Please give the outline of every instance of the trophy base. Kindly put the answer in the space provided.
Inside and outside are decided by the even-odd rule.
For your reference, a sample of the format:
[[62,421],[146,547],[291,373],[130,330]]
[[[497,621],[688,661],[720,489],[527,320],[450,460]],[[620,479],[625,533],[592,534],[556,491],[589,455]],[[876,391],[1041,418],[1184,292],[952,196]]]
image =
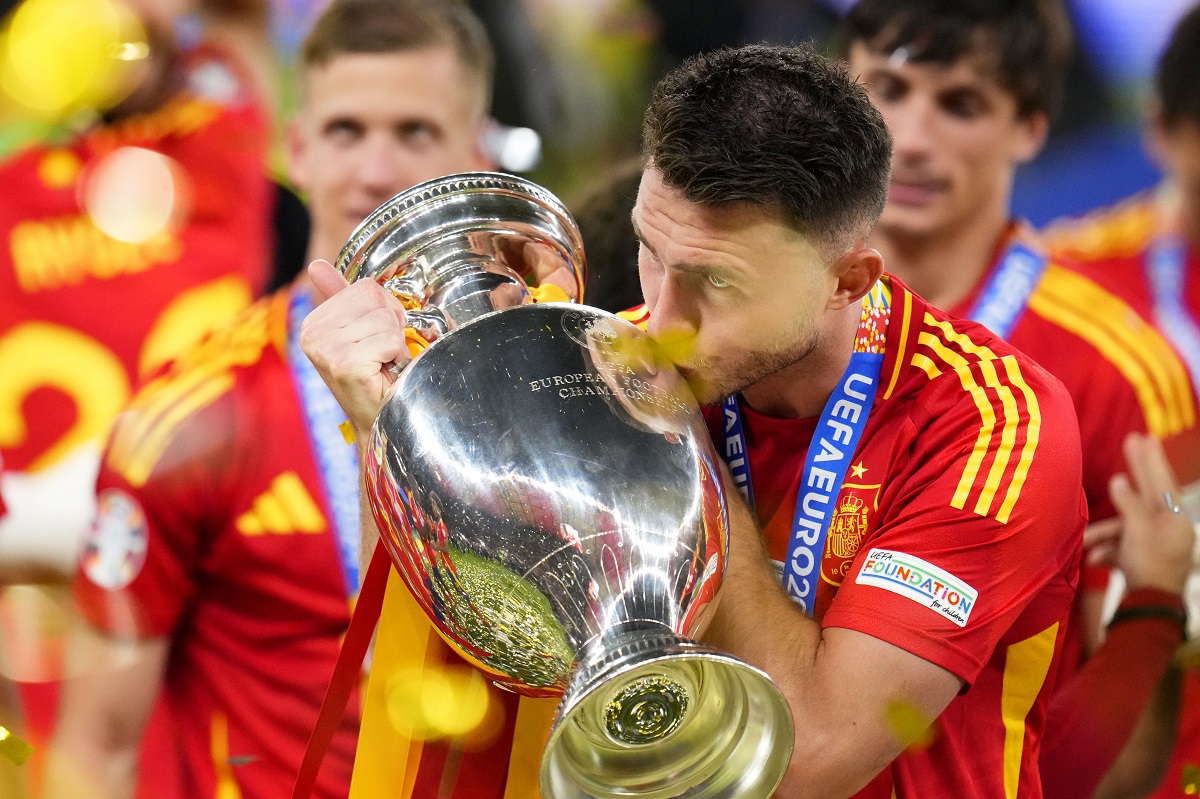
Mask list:
[[564,699],[544,753],[541,771],[542,799],[662,799],[685,796],[689,799],[767,799],[779,785],[790,759],[794,735],[791,714],[781,693],[764,673],[716,649],[664,632],[629,632],[604,644],[600,661],[582,666]]

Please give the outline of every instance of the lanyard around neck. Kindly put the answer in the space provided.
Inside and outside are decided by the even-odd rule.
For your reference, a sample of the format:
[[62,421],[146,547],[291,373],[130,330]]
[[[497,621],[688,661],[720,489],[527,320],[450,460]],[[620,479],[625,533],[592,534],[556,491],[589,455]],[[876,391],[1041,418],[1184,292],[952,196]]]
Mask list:
[[[825,542],[834,507],[874,403],[885,353],[891,302],[890,287],[880,280],[863,300],[859,326],[850,361],[837,387],[826,402],[806,455],[782,578],[783,585],[789,596],[811,617],[815,606],[816,586],[825,549]],[[732,473],[735,485],[753,507],[753,494],[748,451],[739,401],[735,395],[726,399],[723,405],[724,446],[721,452]]]
[[288,363],[305,421],[309,440],[315,454],[321,483],[331,512],[339,559],[348,596],[357,596],[360,549],[360,501],[358,477],[359,472],[356,448],[346,444],[338,425],[346,421],[345,414],[299,344],[299,333],[302,322],[313,308],[311,296],[304,290],[294,290],[289,308],[288,343]]
[[1050,261],[1044,251],[1031,245],[1019,231],[1011,236],[998,266],[967,315],[969,319],[983,325],[1002,339],[1007,339],[1026,308]]
[[1156,325],[1170,341],[1187,367],[1195,393],[1200,394],[1200,322],[1187,306],[1186,294],[1188,245],[1168,218],[1167,201],[1161,197],[1157,200],[1159,231],[1152,242],[1143,261],[1143,267],[1153,300]]

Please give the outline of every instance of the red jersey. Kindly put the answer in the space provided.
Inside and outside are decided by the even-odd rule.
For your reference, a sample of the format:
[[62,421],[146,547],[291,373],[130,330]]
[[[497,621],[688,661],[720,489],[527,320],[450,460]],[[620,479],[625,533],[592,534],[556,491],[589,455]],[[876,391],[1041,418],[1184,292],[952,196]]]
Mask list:
[[[1087,518],[1079,486],[1082,456],[1070,397],[1052,376],[979,325],[955,319],[929,305],[892,278],[891,319],[878,391],[849,471],[836,499],[818,585],[814,617],[825,627],[846,627],[879,638],[951,671],[969,686],[943,711],[931,746],[902,755],[857,795],[862,797],[993,796],[1041,797],[1037,753],[1079,568],[1082,529]],[[774,419],[743,406],[743,420],[757,513],[772,557],[781,562],[786,554],[806,456],[817,423],[812,419]],[[705,410],[715,441],[724,441],[722,409]]]
[[[1154,320],[1161,318],[1147,268],[1147,259],[1158,238],[1174,231],[1174,204],[1170,186],[1164,186],[1157,191],[1139,195],[1115,206],[1080,219],[1056,223],[1045,233],[1051,250],[1077,262],[1088,278],[1125,302],[1144,318]],[[1192,502],[1192,510],[1200,513],[1200,424],[1182,430],[1168,431],[1160,436],[1180,480],[1197,496]],[[1194,320],[1200,320],[1200,253],[1193,244],[1185,248],[1181,262],[1183,293],[1180,299]],[[1200,385],[1190,384],[1187,395],[1196,414],[1200,414]],[[1180,357],[1197,358],[1199,354],[1179,352]]]
[[[1049,247],[1081,263],[1089,277],[1151,319],[1156,317],[1156,300],[1147,268],[1147,260],[1160,236],[1175,232],[1172,187],[1163,185],[1158,191],[1144,193],[1080,219],[1059,221],[1046,232]],[[1200,677],[1190,668],[1184,675],[1183,709],[1176,747],[1157,799],[1178,799],[1195,793],[1195,770],[1200,764]],[[1183,503],[1195,519],[1200,513],[1200,429],[1196,427],[1165,438],[1164,445],[1180,480],[1186,485]],[[1200,256],[1194,243],[1182,253],[1183,291],[1179,299],[1194,319],[1200,319]],[[1200,619],[1200,578],[1190,578],[1185,594],[1191,620]],[[1200,402],[1200,385],[1192,385],[1193,402]]]
[[[1194,400],[1183,364],[1143,311],[1109,290],[1080,265],[1053,255],[1022,312],[1005,339],[1059,379],[1072,397],[1079,422],[1083,455],[1083,484],[1092,522],[1117,515],[1107,492],[1111,476],[1126,471],[1122,444],[1128,432],[1152,432],[1162,439],[1197,427]],[[1024,239],[1031,247],[1044,251],[1044,246],[1026,225],[1012,225],[998,246],[992,265],[968,298],[948,311],[967,319],[980,292],[1002,265],[1003,256],[1013,238]]]
[[[214,335],[145,387],[118,420],[105,455],[98,486],[100,510],[75,583],[82,614],[97,627],[110,632],[173,638],[165,686],[181,756],[186,797],[280,797],[292,787],[349,622],[349,608],[330,508],[288,358],[288,297],[285,291],[253,306],[230,328]],[[404,749],[413,768],[406,797],[502,797],[514,740],[516,696],[486,687],[498,728],[483,749],[460,752],[438,742],[405,741]],[[345,798],[350,785],[359,723],[358,703],[348,711],[331,744],[313,796]],[[391,644],[419,653],[426,668],[461,665],[422,615]],[[438,794],[448,775],[458,777],[453,793]]]
[[[115,416],[129,400],[134,382],[248,306],[264,285],[269,269],[270,191],[265,169],[270,129],[262,109],[232,65],[209,48],[192,52],[181,71],[186,86],[160,109],[89,130],[62,145],[37,144],[15,154],[0,165],[0,359],[0,449],[8,475],[6,498],[13,527],[0,526],[0,539],[55,538],[50,527],[62,525],[62,518],[19,521],[23,509],[46,499],[77,506],[78,530],[57,559],[68,563],[92,513],[92,487],[99,451]],[[132,244],[112,237],[137,232],[115,230],[112,222],[127,222],[137,215],[120,204],[135,194],[158,191],[165,184],[175,189],[153,208],[174,203],[180,214],[147,239]]]

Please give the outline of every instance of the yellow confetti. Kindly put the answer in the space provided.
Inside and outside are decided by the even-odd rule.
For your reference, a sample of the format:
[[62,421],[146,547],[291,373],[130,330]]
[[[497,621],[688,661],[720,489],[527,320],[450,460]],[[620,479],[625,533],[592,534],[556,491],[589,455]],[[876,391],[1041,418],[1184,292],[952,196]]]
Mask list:
[[696,352],[697,338],[695,331],[677,330],[666,330],[651,338],[651,346],[658,363],[675,365],[687,363]]
[[34,748],[23,740],[17,737],[4,727],[0,725],[0,756],[19,766],[23,765],[29,758]]
[[571,298],[563,288],[551,283],[545,283],[540,285],[530,287],[530,293],[536,303],[559,302],[570,302]]
[[354,444],[356,441],[356,434],[349,420],[346,420],[339,424],[338,427],[346,444]]
[[911,751],[920,751],[928,747],[937,736],[932,720],[911,704],[896,701],[889,704],[885,712],[885,717],[894,735]]

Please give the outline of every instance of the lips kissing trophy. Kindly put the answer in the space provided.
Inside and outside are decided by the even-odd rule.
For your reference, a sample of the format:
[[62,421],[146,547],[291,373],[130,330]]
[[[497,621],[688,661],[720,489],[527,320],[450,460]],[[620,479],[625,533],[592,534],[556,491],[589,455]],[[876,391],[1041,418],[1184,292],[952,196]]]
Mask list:
[[527,281],[549,274],[581,295],[585,257],[575,222],[555,196],[527,180],[496,173],[465,173],[426,182],[394,197],[361,224],[336,263],[348,280],[375,279],[409,307],[408,325],[432,344],[402,370],[375,424],[366,454],[365,485],[383,544],[410,591],[451,646],[497,684],[531,696],[563,696],[542,758],[540,785],[544,799],[595,797],[769,797],[791,758],[793,727],[786,701],[765,673],[696,640],[722,580],[728,544],[726,507],[717,458],[695,400],[676,368],[655,358],[646,333],[608,312],[566,302],[532,303]]

